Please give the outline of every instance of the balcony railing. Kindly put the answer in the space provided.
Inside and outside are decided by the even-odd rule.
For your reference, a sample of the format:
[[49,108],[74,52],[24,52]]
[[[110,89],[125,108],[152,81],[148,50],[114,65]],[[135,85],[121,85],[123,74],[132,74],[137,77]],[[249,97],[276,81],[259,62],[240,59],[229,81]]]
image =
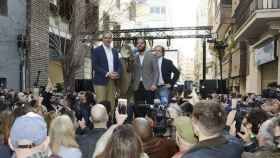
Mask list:
[[[236,21],[236,28],[238,31],[240,27],[258,10],[278,9],[280,9],[280,0],[240,0],[240,3],[236,10],[235,9],[234,17]],[[280,18],[280,15],[279,16]]]

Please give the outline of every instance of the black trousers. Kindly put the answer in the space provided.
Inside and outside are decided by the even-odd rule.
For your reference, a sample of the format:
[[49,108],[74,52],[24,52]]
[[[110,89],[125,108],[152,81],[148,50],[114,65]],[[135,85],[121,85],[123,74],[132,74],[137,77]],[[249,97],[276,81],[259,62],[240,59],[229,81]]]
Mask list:
[[144,87],[143,82],[140,82],[138,89],[134,92],[134,96],[135,104],[153,104],[155,95],[155,92],[146,90]]
[[[135,91],[134,92],[134,99],[135,103],[131,110],[133,111],[135,119],[137,117],[145,117],[149,109],[149,105],[153,104],[155,95],[155,92],[146,90],[144,87],[143,82],[140,82],[138,89]],[[145,105],[146,104],[148,105]]]

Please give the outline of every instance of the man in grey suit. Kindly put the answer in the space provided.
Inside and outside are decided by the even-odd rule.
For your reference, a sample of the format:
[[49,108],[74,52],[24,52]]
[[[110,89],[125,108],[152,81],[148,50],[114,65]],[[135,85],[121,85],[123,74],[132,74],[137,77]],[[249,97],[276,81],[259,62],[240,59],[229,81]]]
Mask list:
[[138,39],[137,42],[137,46],[138,52],[135,58],[135,64],[133,74],[133,81],[134,99],[136,104],[142,104],[144,103],[149,104],[153,104],[154,95],[157,88],[157,84],[159,75],[159,72],[156,58],[151,52],[146,50],[146,44],[144,39]]

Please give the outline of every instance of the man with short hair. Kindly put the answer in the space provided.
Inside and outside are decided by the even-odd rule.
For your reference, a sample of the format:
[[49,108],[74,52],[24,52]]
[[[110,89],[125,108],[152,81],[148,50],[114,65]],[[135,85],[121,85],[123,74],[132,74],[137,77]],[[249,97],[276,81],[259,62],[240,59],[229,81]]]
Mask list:
[[102,39],[103,44],[92,51],[92,67],[94,71],[93,79],[95,92],[96,92],[96,99],[99,104],[102,101],[107,100],[111,102],[112,109],[114,109],[115,103],[115,85],[114,81],[118,79],[120,76],[122,68],[121,64],[117,50],[111,47],[111,46],[113,35],[111,32],[105,32],[103,35],[103,41]]
[[133,75],[132,74],[133,81],[134,99],[136,104],[153,104],[153,103],[155,92],[157,88],[157,83],[159,74],[158,71],[157,60],[151,52],[147,50],[146,45],[146,43],[144,39],[138,39],[137,41],[137,45],[138,53],[135,58],[135,64],[134,68]]
[[47,127],[46,123],[43,118],[39,115],[32,112],[30,112],[25,115],[18,117],[15,121],[11,129],[10,134],[9,142],[11,149],[15,151],[15,155],[12,157],[19,158],[48,158],[48,151],[49,139],[47,135]]
[[159,76],[158,82],[157,84],[158,88],[157,91],[157,95],[161,101],[161,104],[166,105],[169,103],[170,99],[170,94],[171,90],[179,78],[180,74],[180,73],[171,60],[165,58],[165,50],[163,46],[162,46],[159,45],[154,48],[154,53],[157,58],[158,58]]
[[144,153],[145,152],[151,158],[169,158],[173,156],[178,150],[178,149],[175,142],[170,140],[166,138],[162,138],[153,136],[152,129],[150,126],[149,121],[144,118],[136,118],[132,123],[134,128],[136,132],[141,138],[143,142]]
[[211,101],[201,101],[194,106],[192,117],[192,121],[194,132],[198,137],[199,142],[184,154],[183,158],[240,158],[242,151],[242,146],[236,142],[225,138],[223,135],[223,131],[225,127],[226,118],[225,116],[225,112],[222,106],[218,103]]
[[106,109],[102,104],[98,104],[94,106],[93,106],[91,110],[91,116],[93,124],[93,129],[89,131],[85,134],[78,137],[78,142],[80,146],[80,148],[82,152],[82,157],[85,158],[91,158],[95,150],[96,144],[100,137],[106,132],[107,128],[107,123],[109,119],[109,117]]

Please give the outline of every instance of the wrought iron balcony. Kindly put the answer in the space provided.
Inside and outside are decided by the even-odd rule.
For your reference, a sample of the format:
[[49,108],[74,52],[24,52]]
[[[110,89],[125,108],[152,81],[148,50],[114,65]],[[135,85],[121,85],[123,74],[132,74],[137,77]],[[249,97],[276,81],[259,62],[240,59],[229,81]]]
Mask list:
[[213,29],[213,31],[223,35],[225,33],[227,26],[233,22],[232,17],[232,5],[231,0],[221,0],[217,6],[216,5],[215,12],[215,19]]
[[[240,2],[238,6],[233,15],[233,17],[235,20],[236,31],[242,31],[240,30],[244,28],[242,27],[251,21],[249,20],[256,20],[260,19],[264,20],[261,22],[268,22],[269,20],[270,19],[275,20],[279,20],[276,18],[280,18],[280,14],[279,14],[275,12],[280,11],[280,0],[240,0]],[[259,15],[257,17],[253,18],[253,17],[257,15]],[[275,13],[272,15],[270,15],[270,13]],[[265,24],[263,23],[262,23],[263,25]],[[261,28],[260,26],[259,30]]]

